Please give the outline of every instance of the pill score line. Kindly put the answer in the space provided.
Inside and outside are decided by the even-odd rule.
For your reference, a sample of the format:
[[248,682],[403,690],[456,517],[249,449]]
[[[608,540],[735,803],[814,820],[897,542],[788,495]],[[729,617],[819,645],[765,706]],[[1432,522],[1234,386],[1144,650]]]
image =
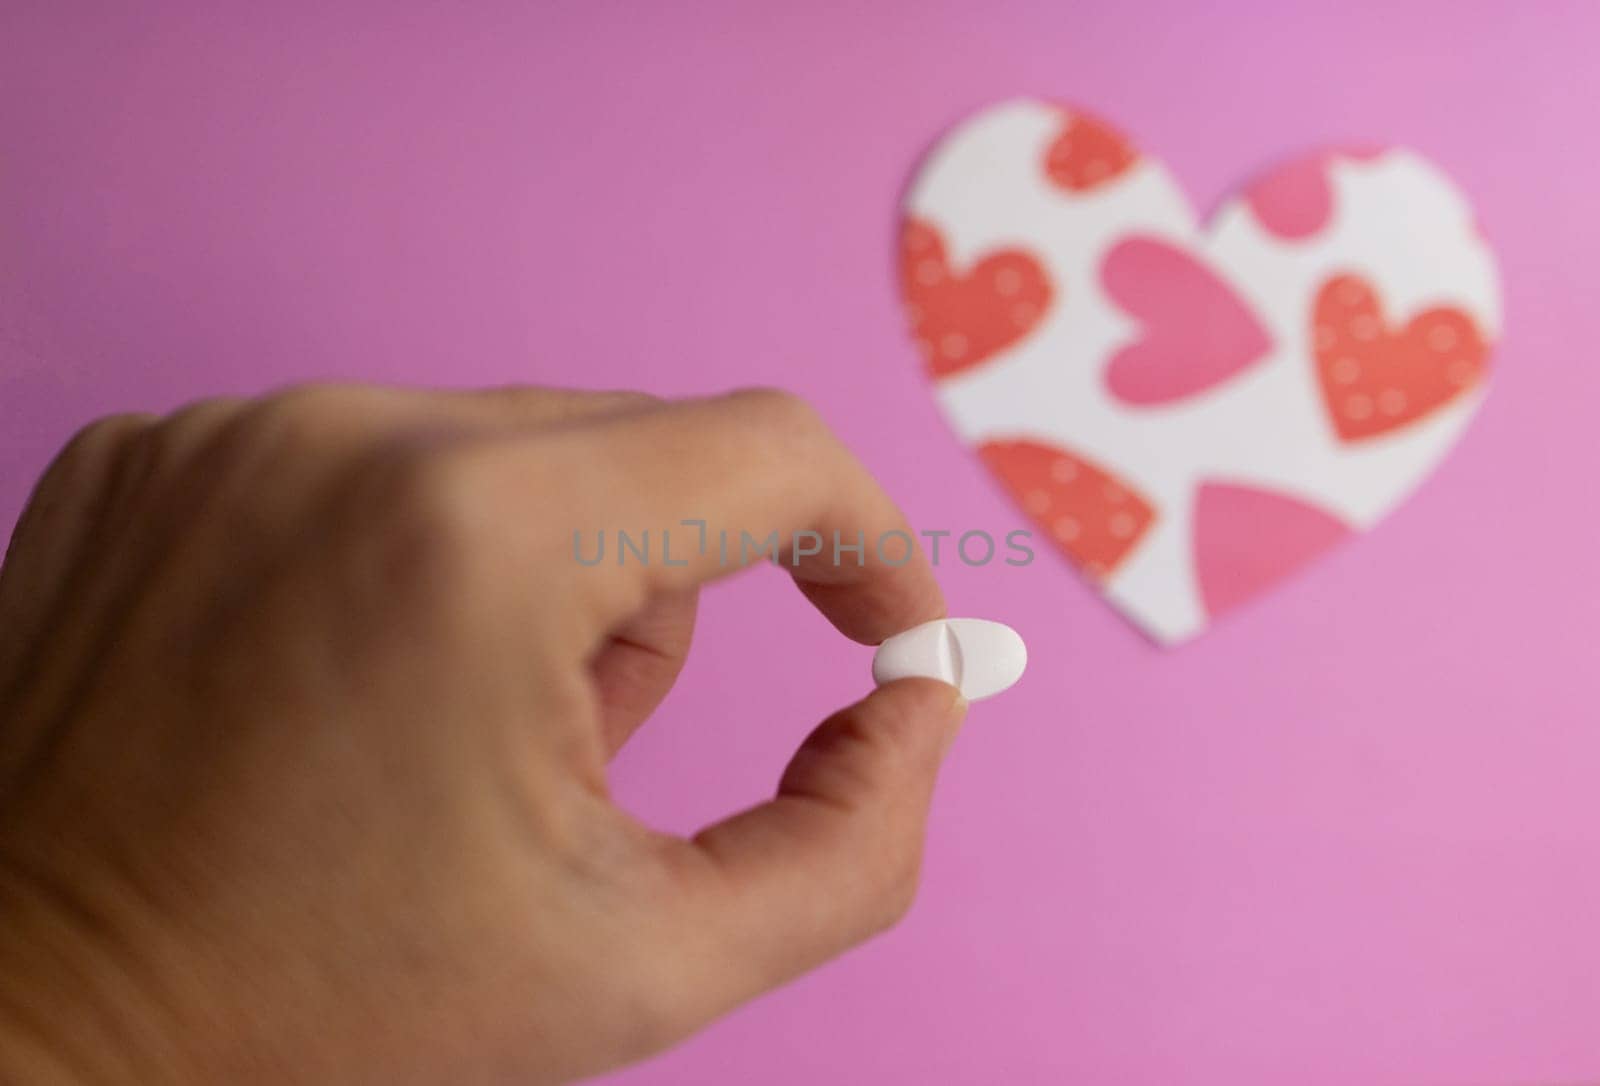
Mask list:
[[872,673],[878,686],[901,678],[924,677],[937,679],[957,687],[969,702],[996,695],[1013,685],[1025,670],[1027,659],[1026,645],[1015,630],[999,622],[973,618],[954,618],[929,621],[884,640],[874,655]]

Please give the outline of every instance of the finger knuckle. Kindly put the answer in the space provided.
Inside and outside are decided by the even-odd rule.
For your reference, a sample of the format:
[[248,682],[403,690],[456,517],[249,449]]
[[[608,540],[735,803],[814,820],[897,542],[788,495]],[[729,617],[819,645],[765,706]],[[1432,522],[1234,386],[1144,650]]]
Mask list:
[[164,475],[179,470],[208,448],[239,412],[242,401],[234,398],[217,398],[198,401],[180,408],[143,432],[141,443],[153,474]]
[[385,469],[386,495],[394,515],[403,522],[419,526],[443,542],[453,542],[471,535],[476,530],[479,512],[471,460],[459,452],[446,448],[427,447],[396,452]]
[[49,464],[37,488],[40,494],[59,493],[63,490],[89,485],[115,471],[117,467],[156,425],[155,415],[123,413],[97,419],[77,431]]
[[121,413],[100,418],[79,429],[58,454],[55,464],[65,467],[72,467],[87,461],[101,459],[109,455],[114,455],[126,447],[132,439],[150,429],[155,424],[154,416],[135,413]]
[[317,443],[349,426],[357,393],[353,387],[328,383],[309,383],[290,387],[259,400],[250,410],[245,420],[248,439],[255,444],[268,444],[276,448],[297,448]]
[[483,500],[470,458],[452,449],[429,447],[396,451],[377,459],[362,470],[348,514],[353,529],[376,542],[387,582],[417,587],[432,586],[451,592],[457,590],[476,565],[475,558],[489,532],[490,511]]
[[731,397],[750,417],[753,424],[764,429],[771,429],[784,436],[805,436],[814,437],[827,434],[827,429],[816,409],[804,398],[787,390],[768,387],[760,387],[736,391]]
[[205,436],[214,432],[240,413],[248,401],[240,397],[213,397],[189,403],[169,414],[162,424],[164,429],[187,436]]

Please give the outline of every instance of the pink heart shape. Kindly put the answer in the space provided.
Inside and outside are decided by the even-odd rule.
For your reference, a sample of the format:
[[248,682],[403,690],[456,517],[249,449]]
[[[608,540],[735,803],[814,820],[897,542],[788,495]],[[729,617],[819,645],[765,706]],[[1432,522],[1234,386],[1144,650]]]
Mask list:
[[1349,528],[1332,514],[1292,497],[1246,486],[1212,482],[1199,485],[1194,514],[1195,569],[1206,611],[1214,617],[1263,591],[1349,535]]
[[1334,196],[1328,169],[1339,158],[1370,163],[1382,154],[1382,148],[1362,147],[1315,153],[1286,163],[1253,184],[1244,195],[1257,220],[1265,230],[1284,240],[1295,241],[1311,238],[1327,226],[1333,214]]
[[1264,359],[1272,344],[1260,321],[1226,283],[1187,252],[1153,237],[1135,236],[1116,244],[1102,261],[1101,282],[1112,299],[1145,327],[1143,337],[1117,352],[1106,369],[1106,384],[1114,396],[1133,405],[1163,404],[1202,392]]

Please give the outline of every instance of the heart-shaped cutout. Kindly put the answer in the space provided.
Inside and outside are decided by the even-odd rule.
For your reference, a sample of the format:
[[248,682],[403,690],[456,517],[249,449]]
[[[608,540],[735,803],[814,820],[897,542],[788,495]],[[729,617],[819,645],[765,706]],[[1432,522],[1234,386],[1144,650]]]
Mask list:
[[939,402],[955,429],[1055,548],[1095,581],[1114,604],[1159,641],[1176,642],[1198,633],[1217,615],[1269,587],[1349,534],[1369,529],[1408,495],[1454,445],[1481,402],[1501,305],[1494,260],[1465,201],[1438,169],[1406,149],[1323,151],[1286,164],[1248,186],[1202,228],[1169,172],[1114,129],[1081,110],[1018,100],[987,108],[946,135],[925,161],[906,196],[900,274],[911,321]]
[[1160,404],[1184,398],[1228,378],[1265,358],[1271,346],[1271,339],[1244,302],[1214,272],[1185,249],[1156,238],[1135,235],[1117,243],[1106,255],[1102,269],[1103,286],[1110,299],[1145,326],[1143,337],[1118,351],[1110,360],[1105,375],[1110,393],[1127,403],[1137,405]]

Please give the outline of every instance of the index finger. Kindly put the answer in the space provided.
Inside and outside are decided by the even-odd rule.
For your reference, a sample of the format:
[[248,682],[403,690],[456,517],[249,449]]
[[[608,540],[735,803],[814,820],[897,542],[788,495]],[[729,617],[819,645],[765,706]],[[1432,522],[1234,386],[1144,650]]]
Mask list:
[[[819,610],[845,635],[869,645],[946,612],[942,593],[905,517],[873,478],[804,401],[786,393],[758,390],[668,404],[631,415],[602,419],[544,438],[545,466],[583,480],[584,487],[568,504],[577,575],[593,579],[606,606],[624,615],[651,594],[688,588],[733,572],[772,552]],[[656,552],[621,551],[617,529],[657,542]],[[603,530],[614,543],[592,566]]]

